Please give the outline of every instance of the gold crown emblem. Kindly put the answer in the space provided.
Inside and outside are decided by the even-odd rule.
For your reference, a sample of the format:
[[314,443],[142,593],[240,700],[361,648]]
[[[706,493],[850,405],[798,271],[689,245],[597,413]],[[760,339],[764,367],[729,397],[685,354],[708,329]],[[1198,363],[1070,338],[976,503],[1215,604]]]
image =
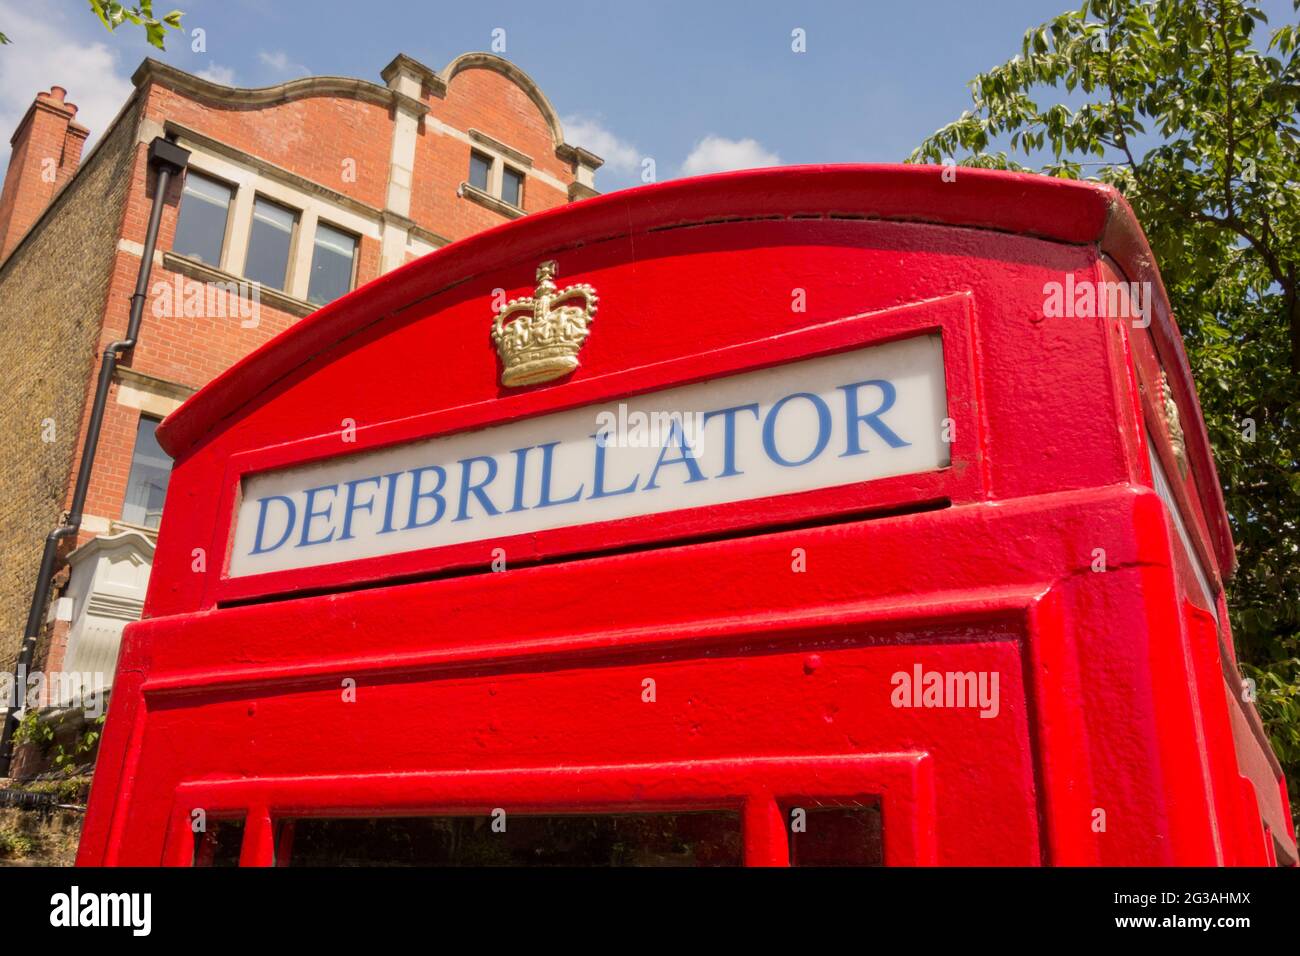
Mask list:
[[[589,328],[597,309],[598,298],[593,287],[587,284],[577,284],[558,289],[554,281],[558,266],[553,259],[540,264],[536,273],[537,284],[533,296],[509,300],[496,314],[492,334],[503,368],[500,382],[506,387],[516,387],[548,381],[572,372],[579,364],[578,354],[589,333]],[[508,319],[517,314],[518,318],[506,325]]]

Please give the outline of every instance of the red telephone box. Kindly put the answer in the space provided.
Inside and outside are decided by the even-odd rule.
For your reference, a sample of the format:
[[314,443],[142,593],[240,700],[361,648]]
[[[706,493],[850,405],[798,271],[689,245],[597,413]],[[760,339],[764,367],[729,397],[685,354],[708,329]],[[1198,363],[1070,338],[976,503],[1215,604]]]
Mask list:
[[144,618],[126,630],[80,853],[83,864],[523,863],[868,864],[1295,864],[1296,849],[1282,773],[1241,687],[1222,594],[1234,551],[1188,364],[1149,250],[1128,205],[1106,186],[972,170],[844,166],[769,170],[683,180],[609,195],[513,222],[424,257],[321,309],[200,391],[158,429],[175,461]]

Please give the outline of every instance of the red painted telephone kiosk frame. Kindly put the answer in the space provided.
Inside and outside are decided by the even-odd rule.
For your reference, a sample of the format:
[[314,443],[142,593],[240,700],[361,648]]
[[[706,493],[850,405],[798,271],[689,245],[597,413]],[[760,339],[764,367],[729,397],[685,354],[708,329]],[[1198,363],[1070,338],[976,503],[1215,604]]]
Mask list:
[[[878,802],[885,864],[1295,864],[1296,849],[1283,778],[1252,705],[1243,701],[1221,585],[1233,568],[1233,545],[1188,365],[1150,252],[1128,205],[1106,186],[971,170],[946,183],[938,168],[834,166],[724,174],[629,190],[528,217],[432,253],[323,308],[218,378],[164,422],[158,436],[175,461],[143,620],[126,628],[80,852],[80,864],[192,864],[195,813],[244,819],[240,863],[275,864],[279,819],[731,809],[741,814],[745,864],[789,865],[791,808]],[[253,575],[229,574],[236,514],[249,476],[383,449],[875,345],[938,334],[951,458],[943,467],[840,485],[652,513]],[[528,296],[539,262],[555,259],[564,282],[591,283],[601,300],[576,372],[550,383],[506,389],[489,332],[500,295]],[[1151,283],[1149,328],[1118,317],[1046,317],[1045,288],[1067,279],[1074,286],[1105,281]],[[900,706],[892,681],[916,670],[1000,675],[1000,711]]]

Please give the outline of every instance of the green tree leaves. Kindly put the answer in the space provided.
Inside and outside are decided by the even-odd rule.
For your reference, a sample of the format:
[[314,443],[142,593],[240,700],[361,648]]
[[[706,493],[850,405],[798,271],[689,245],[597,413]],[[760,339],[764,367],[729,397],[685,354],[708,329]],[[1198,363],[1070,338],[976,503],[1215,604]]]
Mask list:
[[183,13],[175,10],[158,19],[153,16],[152,0],[141,0],[132,8],[114,0],[89,0],[90,7],[106,28],[112,32],[125,21],[145,28],[148,42],[159,49],[164,49],[164,37],[167,29],[180,29]]
[[[175,10],[158,19],[153,16],[152,0],[140,0],[134,7],[129,7],[116,0],[88,0],[91,9],[106,28],[112,32],[124,22],[144,27],[147,41],[159,50],[164,49],[165,33],[170,29],[181,29],[182,12]],[[0,31],[0,45],[10,44],[12,40]]]

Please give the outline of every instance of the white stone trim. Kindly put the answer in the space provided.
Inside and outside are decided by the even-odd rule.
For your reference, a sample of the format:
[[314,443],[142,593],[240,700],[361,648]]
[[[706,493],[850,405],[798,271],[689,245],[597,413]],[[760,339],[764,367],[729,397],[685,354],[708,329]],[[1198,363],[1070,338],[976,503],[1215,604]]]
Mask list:
[[[291,241],[290,258],[284,291],[293,298],[307,301],[315,241],[315,237],[320,217],[318,208],[309,206],[300,210]],[[359,248],[354,250],[353,271],[353,281],[355,281],[356,258],[361,254]]]
[[406,229],[391,223],[385,223],[382,236],[380,252],[382,272],[387,272],[404,264],[412,239]]
[[389,88],[414,100],[421,101],[423,92],[423,80],[414,68],[416,61],[401,63],[400,56],[389,65],[396,68],[392,77],[388,82]]
[[116,398],[117,404],[136,409],[152,417],[163,418],[180,406],[188,395],[193,393],[194,389],[138,373],[128,367],[119,368]]
[[297,188],[278,179],[261,174],[252,163],[245,164],[210,151],[182,134],[177,139],[179,145],[191,152],[189,165],[196,170],[232,184],[236,189],[229,214],[226,240],[219,269],[238,277],[243,277],[255,198],[259,195],[297,211],[298,223],[291,240],[290,261],[284,294],[306,301],[317,221],[322,220],[359,236],[381,241],[385,230],[380,212],[371,217],[360,215],[351,208]]
[[137,409],[148,416],[162,418],[179,407],[182,401],[137,388],[131,384],[121,382],[117,391],[117,402],[124,406]]
[[411,113],[399,109],[395,115],[386,204],[387,209],[409,218],[415,156],[418,137],[419,117]]
[[[144,249],[143,244],[123,238],[119,238],[117,245],[118,251],[131,255],[138,259],[143,257]],[[155,248],[153,266],[159,268],[163,267],[163,251]]]
[[417,258],[434,251],[440,247],[413,235],[408,237],[406,249],[407,255]]
[[531,169],[534,165],[531,157],[521,151],[517,150],[481,131],[471,127],[468,131],[469,136],[476,142],[487,146],[492,151],[498,153],[512,161],[513,165]]
[[525,213],[523,209],[506,202],[490,192],[478,188],[467,182],[462,182],[458,188],[458,195],[462,198],[472,201],[492,211],[509,219],[521,218]]
[[246,261],[247,249],[250,238],[253,212],[256,198],[256,180],[248,187],[240,184],[232,201],[228,215],[227,236],[218,268],[235,275],[243,276]]

